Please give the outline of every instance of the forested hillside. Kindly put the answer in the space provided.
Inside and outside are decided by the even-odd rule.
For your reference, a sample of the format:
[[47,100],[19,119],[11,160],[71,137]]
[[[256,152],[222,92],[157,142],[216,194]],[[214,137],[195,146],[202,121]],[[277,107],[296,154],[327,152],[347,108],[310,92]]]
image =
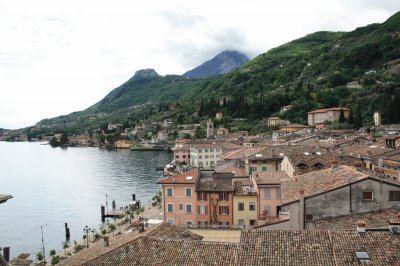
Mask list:
[[[259,121],[274,114],[295,123],[306,123],[308,111],[318,108],[326,108],[335,106],[351,108],[357,125],[372,124],[372,116],[374,111],[382,111],[384,123],[400,122],[400,55],[400,12],[381,24],[373,24],[348,32],[316,32],[263,53],[233,72],[213,78],[197,79],[175,75],[161,76],[153,73],[148,78],[133,78],[111,92],[101,101],[83,111],[55,118],[42,120],[34,130],[38,131],[54,131],[81,132],[99,127],[109,122],[119,122],[129,126],[140,121],[153,121],[170,117],[177,123],[191,123],[214,117],[216,112],[222,111],[225,117],[222,123],[230,127],[234,118],[246,118],[248,122],[243,122],[238,128],[249,130],[253,133],[265,131],[265,126]],[[293,108],[285,112],[280,112],[281,107],[289,104]]]

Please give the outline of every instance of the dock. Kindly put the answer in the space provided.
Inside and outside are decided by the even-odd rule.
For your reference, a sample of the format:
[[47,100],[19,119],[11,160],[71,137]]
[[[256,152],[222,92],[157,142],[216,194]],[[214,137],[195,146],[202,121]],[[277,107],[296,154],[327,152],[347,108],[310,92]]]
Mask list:
[[106,218],[122,218],[125,214],[125,210],[111,210],[113,211],[106,212],[104,216]]

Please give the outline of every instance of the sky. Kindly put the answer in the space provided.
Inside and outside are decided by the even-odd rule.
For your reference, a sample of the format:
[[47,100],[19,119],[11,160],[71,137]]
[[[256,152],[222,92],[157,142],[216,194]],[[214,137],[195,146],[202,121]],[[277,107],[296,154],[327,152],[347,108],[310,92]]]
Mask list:
[[240,1],[236,0],[193,1],[155,0],[150,1],[124,0],[107,1],[97,0],[0,0],[0,128],[16,129],[31,126],[43,119],[59,116],[86,109],[100,100],[113,89],[125,82],[139,69],[154,68],[160,75],[173,74],[182,74],[208,60],[224,50],[236,50],[245,54],[251,59],[277,46],[316,31],[350,31],[369,24],[383,22],[400,9],[400,0],[332,0],[328,1],[314,0],[281,0],[277,1],[263,0]]

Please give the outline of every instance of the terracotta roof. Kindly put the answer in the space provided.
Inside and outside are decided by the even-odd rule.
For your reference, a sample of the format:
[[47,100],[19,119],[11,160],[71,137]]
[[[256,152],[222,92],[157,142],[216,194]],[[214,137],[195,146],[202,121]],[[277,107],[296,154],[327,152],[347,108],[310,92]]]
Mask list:
[[257,153],[261,151],[266,149],[266,147],[264,146],[258,146],[254,147],[243,147],[240,149],[228,152],[222,155],[221,158],[225,160],[234,160],[243,159],[246,157],[248,157]]
[[21,259],[15,258],[10,261],[10,265],[31,265],[33,262],[33,260]]
[[199,173],[196,169],[196,171],[180,174],[176,175],[166,179],[165,179],[162,180],[156,183],[160,184],[194,184],[198,177]]
[[281,128],[281,129],[290,128],[311,128],[311,126],[299,124],[291,124],[287,125]]
[[218,166],[217,168],[216,166],[216,173],[233,173],[234,175],[234,177],[244,177],[248,176],[248,175],[245,168],[243,167],[239,167],[231,165],[232,166],[227,167],[223,167],[225,168],[219,170]]
[[300,199],[300,190],[304,190],[304,197],[308,197],[317,194],[328,191],[347,184],[367,178],[368,176],[367,174],[357,171],[349,166],[341,165],[334,169],[326,169],[312,172],[298,176],[294,179],[281,181],[281,188],[282,204],[284,205],[296,201]]
[[[242,232],[240,247],[238,254],[237,265],[347,265],[363,265],[363,263],[375,265],[397,265],[400,261],[400,254],[398,251],[400,247],[400,234],[390,234],[387,230],[386,232],[368,231],[361,235],[355,230],[333,230],[329,231],[319,230],[304,230],[300,231],[292,230],[268,230],[264,231],[256,230]],[[366,252],[371,260],[367,262],[363,262],[356,257],[356,252]]]
[[[244,179],[242,180],[235,180],[234,183],[234,194],[237,196],[256,196],[257,194],[256,190],[255,190],[253,182],[248,179]],[[253,191],[244,189],[245,187],[249,187],[253,188]]]
[[197,183],[196,184],[196,191],[222,192],[232,192],[234,191],[234,187],[232,183],[232,179],[234,178],[234,174],[232,173],[216,173],[213,171],[202,171],[201,170],[199,179]]
[[385,209],[387,210],[382,210],[360,213],[353,214],[340,216],[318,220],[314,222],[316,229],[320,230],[333,229],[354,229],[358,221],[362,220],[366,222],[366,228],[388,228],[388,219],[397,219],[396,215],[400,211],[392,209]]
[[288,175],[283,171],[278,171],[274,172],[254,172],[253,175],[255,181],[257,185],[267,185],[280,184],[281,180],[285,180],[289,179]]
[[321,113],[329,111],[340,111],[342,109],[344,111],[350,111],[350,109],[348,108],[342,107],[344,108],[338,107],[332,107],[334,108],[320,109],[319,109],[308,112],[308,114],[317,113]]
[[146,236],[149,236],[161,239],[169,238],[168,239],[174,238],[173,239],[197,240],[201,240],[204,238],[203,237],[188,230],[188,229],[174,225],[170,225],[170,224],[164,222],[162,225],[149,232]]
[[238,244],[229,243],[207,242],[171,239],[158,239],[150,237],[140,237],[132,242],[84,264],[85,266],[112,265],[118,265],[122,266],[135,265],[148,265],[150,266],[161,265],[234,265],[238,247]]

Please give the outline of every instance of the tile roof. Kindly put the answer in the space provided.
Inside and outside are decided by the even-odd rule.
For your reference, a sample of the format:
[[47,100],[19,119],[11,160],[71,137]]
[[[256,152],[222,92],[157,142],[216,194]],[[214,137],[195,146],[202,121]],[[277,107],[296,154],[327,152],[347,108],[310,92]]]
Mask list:
[[238,244],[228,243],[206,242],[172,239],[158,239],[150,237],[141,237],[126,245],[84,264],[85,266],[112,265],[126,266],[137,265],[145,266],[166,265],[234,265],[238,248]]
[[325,169],[331,167],[333,161],[339,162],[337,164],[342,164],[350,166],[355,166],[359,163],[362,163],[361,159],[356,158],[347,156],[339,156],[335,153],[313,152],[305,152],[307,153],[302,153],[287,155],[287,156],[293,167],[296,174],[299,175],[318,170]]
[[[254,185],[252,181],[248,179],[244,179],[240,180],[235,180],[234,183],[234,192],[235,196],[256,196],[257,194],[256,189],[255,191]],[[244,188],[249,187],[253,189],[251,190],[247,190]]]
[[400,247],[400,234],[392,234],[387,231],[368,231],[360,235],[356,230],[305,230],[301,231],[291,230],[268,230],[264,231],[256,230],[245,231],[243,230],[236,265],[343,265],[363,265],[365,262],[360,261],[356,256],[356,252],[367,252],[370,258],[371,265],[398,265],[400,261],[400,254],[398,251]]
[[278,171],[274,172],[255,172],[253,173],[253,177],[257,185],[265,185],[280,184],[281,180],[285,180],[289,179],[288,175],[283,171]]
[[199,174],[199,173],[196,169],[196,171],[180,174],[176,175],[166,179],[165,179],[162,180],[156,183],[160,184],[195,184]]
[[396,219],[396,215],[400,211],[392,209],[385,209],[387,210],[382,210],[346,215],[323,219],[314,221],[315,227],[318,230],[335,229],[333,230],[340,229],[355,229],[357,222],[361,220],[366,222],[366,228],[388,228],[388,219]]
[[294,179],[286,180],[281,180],[281,188],[282,204],[284,205],[296,201],[300,199],[300,190],[304,190],[304,197],[308,197],[317,194],[328,191],[347,184],[367,178],[368,176],[367,174],[357,171],[349,166],[341,165],[334,169],[330,169],[332,168],[312,172],[298,176]]
[[216,173],[213,171],[201,171],[200,176],[197,183],[196,184],[196,191],[222,192],[223,191],[228,192],[232,192],[234,191],[234,187],[232,183],[232,179],[234,178],[234,174],[232,173]]
[[188,230],[186,229],[188,228],[179,227],[175,225],[171,225],[167,223],[164,222],[162,225],[157,227],[153,230],[149,232],[146,236],[149,236],[161,239],[167,239],[165,238],[171,239],[171,238],[175,239],[190,240],[201,240],[204,238],[203,237]]
[[344,111],[350,111],[350,109],[345,107],[341,108],[342,107],[332,107],[334,108],[320,109],[319,109],[308,112],[308,114],[319,113],[321,113],[329,111],[340,111],[342,109]]
[[240,149],[234,150],[226,153],[221,156],[222,159],[227,160],[234,160],[243,159],[246,157],[252,156],[253,155],[266,149],[266,147],[264,146],[258,146],[254,147],[243,147]]

